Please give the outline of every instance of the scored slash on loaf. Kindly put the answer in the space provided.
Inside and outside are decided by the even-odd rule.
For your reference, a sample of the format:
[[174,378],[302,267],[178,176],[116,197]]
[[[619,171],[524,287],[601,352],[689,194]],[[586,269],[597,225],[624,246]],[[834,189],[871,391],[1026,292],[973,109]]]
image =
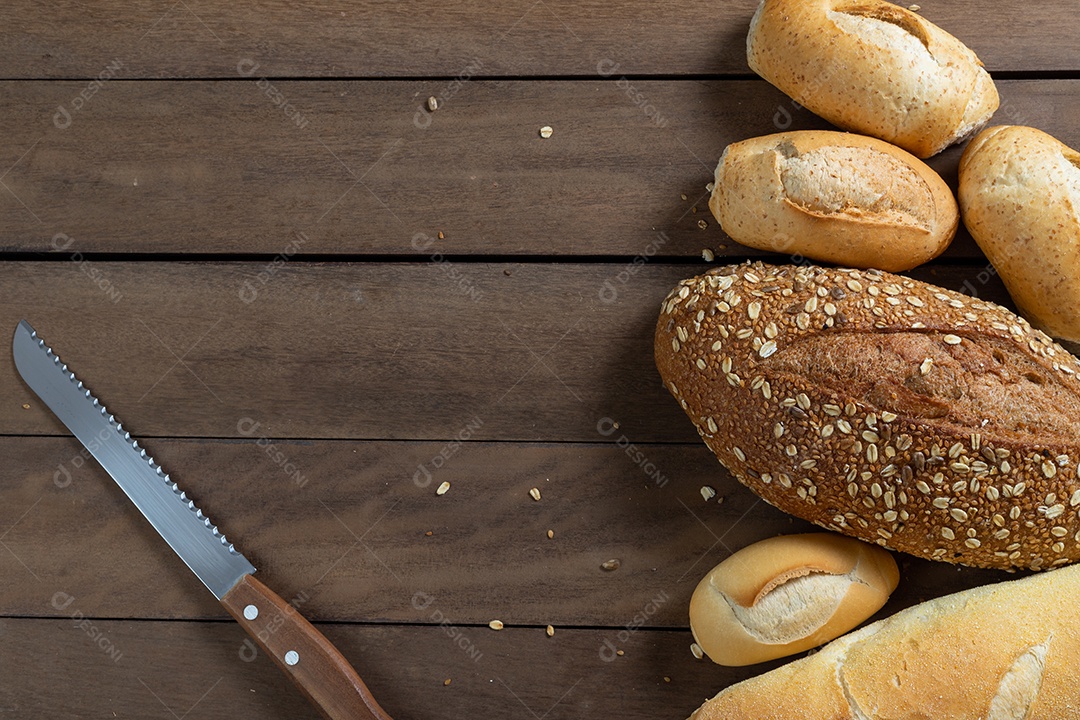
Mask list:
[[830,131],[794,131],[749,139],[726,146],[715,173],[709,207],[726,233],[740,244],[781,253],[797,253],[815,260],[855,267],[874,267],[895,272],[913,268],[941,254],[954,237],[960,219],[957,204],[948,186],[931,168],[907,152],[876,138]]
[[911,11],[881,0],[762,0],[751,22],[747,40],[747,55],[750,68],[803,106],[837,126],[887,140],[924,159],[965,138],[985,123],[998,107],[999,97],[992,79],[974,53],[955,37]]
[[705,576],[695,589],[690,604],[690,627],[696,642],[716,664],[735,666],[747,665],[801,652],[832,640],[855,627],[881,608],[899,581],[898,567],[890,554],[878,547],[832,533],[811,533],[767,538],[734,552]]
[[694,712],[690,720],[727,720],[747,718],[778,720],[882,720],[886,719],[981,720],[1064,720],[1076,718],[1080,695],[1074,674],[1080,653],[1080,608],[1074,600],[1080,591],[1080,565],[1057,571],[982,587],[931,600],[841,637],[812,655],[727,688]]
[[694,423],[705,442],[735,477],[778,508],[830,529],[926,558],[983,567],[1041,569],[1080,560],[1080,443],[1074,431],[1080,419],[1080,363],[1041,332],[1001,306],[885,272],[749,263],[721,268],[681,282],[663,301],[655,338],[656,363],[665,384]]

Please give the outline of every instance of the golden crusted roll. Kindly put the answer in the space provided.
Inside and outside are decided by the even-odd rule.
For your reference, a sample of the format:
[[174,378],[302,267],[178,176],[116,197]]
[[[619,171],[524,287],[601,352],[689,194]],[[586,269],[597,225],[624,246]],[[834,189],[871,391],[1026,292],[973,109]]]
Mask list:
[[797,653],[828,642],[857,626],[882,607],[899,582],[899,571],[891,555],[878,547],[832,533],[811,533],[767,538],[735,552],[709,572],[697,586],[690,603],[690,626],[696,642],[715,663],[730,666],[748,665]]
[[880,272],[756,263],[719,268],[681,282],[663,302],[655,334],[655,356],[660,375],[716,456],[739,481],[782,510],[843,534],[930,559],[984,567],[1041,569],[1080,560],[1080,362],[1027,322],[999,306],[911,279]]
[[802,105],[841,128],[879,137],[924,159],[963,139],[985,123],[998,107],[999,99],[994,83],[974,53],[953,36],[913,12],[882,0],[762,0],[752,20],[747,42],[748,63],[754,71]]
[[690,720],[808,720],[1062,720],[1079,717],[1080,689],[1075,677],[1080,655],[1080,567],[1075,566],[1013,581],[980,587],[922,603],[835,640],[815,654],[727,688],[696,710]]
[[884,141],[860,135],[828,131],[794,131],[749,139],[727,146],[716,169],[710,208],[727,235],[746,246],[854,267],[899,271],[913,268],[941,254],[954,237],[959,221],[958,207],[950,189],[937,173],[911,154]]
[[986,129],[973,139],[961,157],[959,191],[965,225],[1000,275],[1020,311],[1034,325],[1056,337],[1080,343],[1080,161],[1080,154],[1044,131],[1022,126],[998,126]]

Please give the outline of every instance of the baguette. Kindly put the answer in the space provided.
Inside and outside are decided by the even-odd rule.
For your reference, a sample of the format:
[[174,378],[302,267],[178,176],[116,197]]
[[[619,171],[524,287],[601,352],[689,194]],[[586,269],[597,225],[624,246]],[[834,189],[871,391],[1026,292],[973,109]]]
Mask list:
[[840,638],[813,655],[729,687],[704,704],[691,716],[691,720],[731,720],[738,717],[778,720],[1064,720],[1080,715],[1080,687],[1074,678],[1080,652],[1080,567],[1075,566],[1021,579],[984,586],[925,602]]
[[882,607],[899,582],[899,570],[891,555],[878,547],[831,533],[811,533],[767,538],[735,552],[706,575],[695,589],[690,602],[690,626],[696,642],[714,663],[730,666],[748,665],[798,653],[830,641],[857,626]]
[[805,107],[839,127],[885,139],[924,159],[969,135],[986,122],[998,107],[999,99],[994,83],[974,53],[954,37],[910,10],[879,0],[763,0],[752,19],[747,42],[748,61],[751,69]]
[[1080,153],[1049,135],[1034,128],[1018,126],[996,126],[981,132],[966,148],[959,165],[959,195],[967,228],[1002,278],[1019,310],[1036,326],[1055,337],[1080,343],[1080,317],[1075,310],[1080,304]]
[[958,207],[949,187],[931,168],[907,152],[878,139],[847,133],[824,131],[795,131],[750,139],[727,146],[716,169],[710,209],[726,233],[743,245],[854,267],[872,267],[892,271],[907,270],[933,259],[946,249],[955,234],[959,221]]
[[654,340],[659,373],[708,446],[737,479],[778,508],[832,530],[925,558],[983,567],[1044,569],[1080,559],[1080,441],[1075,430],[1080,421],[1080,363],[1048,337],[1003,307],[882,271],[754,264],[720,268],[680,283],[663,302]]

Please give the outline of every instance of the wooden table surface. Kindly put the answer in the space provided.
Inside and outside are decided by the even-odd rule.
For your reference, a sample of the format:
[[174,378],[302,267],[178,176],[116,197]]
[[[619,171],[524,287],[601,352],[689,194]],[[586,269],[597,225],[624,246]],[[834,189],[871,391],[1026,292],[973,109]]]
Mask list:
[[[283,2],[175,0],[49,4],[12,0],[0,14],[0,330],[27,318],[259,568],[259,577],[297,605],[343,651],[393,718],[682,718],[719,689],[778,664],[728,670],[691,656],[687,603],[700,576],[734,550],[758,539],[809,527],[756,500],[717,464],[660,382],[652,361],[652,334],[659,301],[679,279],[705,270],[703,247],[724,263],[761,255],[728,240],[707,211],[705,186],[726,143],[778,130],[828,126],[748,71],[743,41],[755,3],[527,0],[490,4],[466,0]],[[266,657],[250,657],[242,632],[18,377],[7,353],[0,360],[0,715],[23,718],[315,718],[315,714]],[[921,13],[975,48],[997,80],[1003,103],[993,122],[1033,125],[1080,146],[1080,15],[1075,4],[923,0]],[[912,275],[1000,302],[1008,297],[969,236],[962,232],[944,257]],[[903,581],[882,615],[942,594],[1007,576],[899,557]],[[959,147],[930,161],[954,186]],[[703,502],[701,486],[715,487],[719,499]]]

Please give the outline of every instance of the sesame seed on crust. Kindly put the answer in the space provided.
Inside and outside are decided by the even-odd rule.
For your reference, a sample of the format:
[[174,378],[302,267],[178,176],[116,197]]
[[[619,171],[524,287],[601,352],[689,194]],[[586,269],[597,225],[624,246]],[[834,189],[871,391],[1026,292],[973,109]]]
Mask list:
[[771,265],[758,262],[718,268],[681,282],[662,303],[655,344],[657,366],[666,384],[716,455],[738,480],[780,509],[841,533],[926,558],[981,567],[1047,569],[1080,559],[1080,442],[1071,430],[1080,420],[1080,363],[1045,335],[1003,307],[914,280],[878,271]]

